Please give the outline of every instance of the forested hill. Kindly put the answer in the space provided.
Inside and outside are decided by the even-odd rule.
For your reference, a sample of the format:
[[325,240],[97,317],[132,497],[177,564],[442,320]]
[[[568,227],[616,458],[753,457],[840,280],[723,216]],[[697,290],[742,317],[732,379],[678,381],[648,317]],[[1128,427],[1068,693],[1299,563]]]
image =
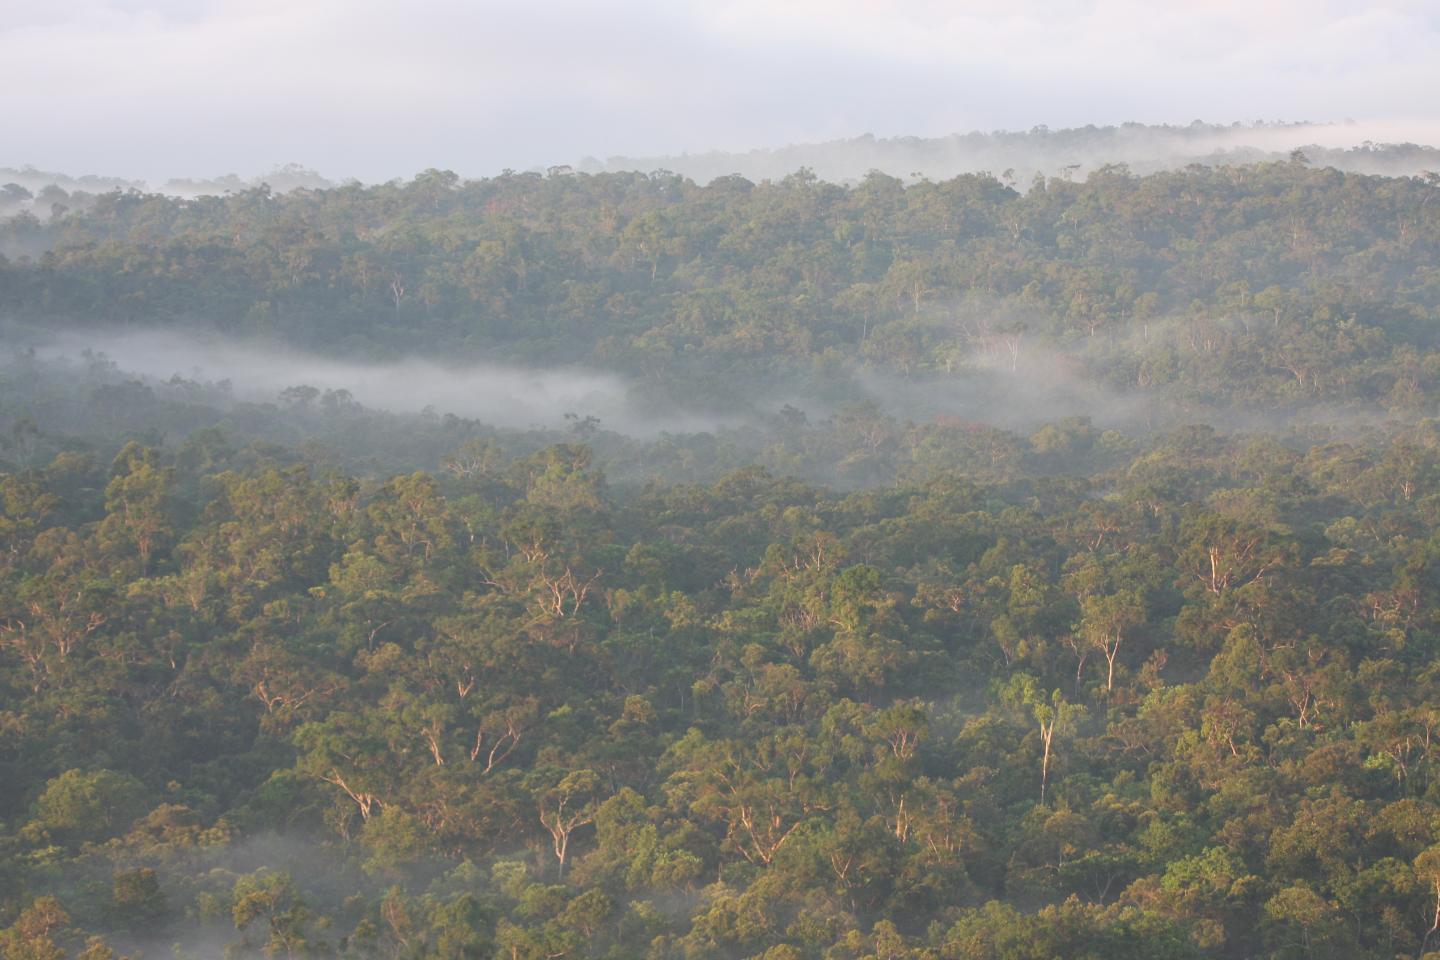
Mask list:
[[1072,374],[1126,391],[1152,391],[1189,403],[1280,406],[1317,401],[1417,410],[1429,403],[1440,327],[1440,192],[1434,178],[1380,178],[1312,168],[1299,161],[1134,176],[1110,167],[1076,183],[1054,178],[1017,190],[985,175],[910,185],[876,173],[850,189],[800,173],[770,183],[723,177],[703,187],[669,174],[511,175],[470,182],[432,170],[407,183],[273,194],[263,189],[192,201],[126,192],[103,195],[88,209],[47,223],[18,215],[0,230],[0,308],[4,317],[51,331],[64,325],[204,327],[243,337],[264,335],[333,355],[480,357],[544,364],[575,361],[641,376],[664,398],[727,408],[777,377],[852,363],[909,377],[962,374],[979,364],[1015,368],[1032,348],[1062,352]]
[[741,152],[713,151],[666,156],[587,158],[579,167],[588,172],[669,169],[701,182],[736,173],[753,179],[778,179],[803,166],[824,178],[844,182],[861,180],[871,169],[902,177],[939,179],[989,170],[1028,182],[1033,176],[1085,176],[1104,165],[1123,163],[1142,173],[1181,169],[1193,164],[1215,166],[1283,160],[1297,149],[1318,164],[1356,173],[1409,177],[1440,168],[1440,149],[1410,142],[1374,142],[1393,138],[1397,130],[1367,130],[1362,126],[1335,123],[1211,124],[1197,121],[1187,125],[1126,124],[1053,129],[1041,125],[1027,131],[968,132],[936,137],[877,137],[873,135]]
[[[1294,161],[1133,176],[1120,168],[1014,188],[984,175],[906,185],[878,174],[845,188],[799,173],[771,183],[722,178],[702,187],[671,174],[512,175],[469,183],[433,170],[408,183],[185,200],[118,192],[44,223],[26,214],[4,222],[0,286],[0,929],[2,960],[261,957],[411,960],[1156,960],[1440,957],[1440,670],[1440,188],[1433,178],[1386,180]],[[744,414],[712,431],[623,435],[577,410],[559,430],[500,428],[482,416],[366,409],[346,391],[295,384],[274,397],[240,397],[240,384],[129,374],[107,358],[28,349],[140,332],[161,343],[199,333],[333,360],[485,361],[586,368],[634,385],[651,407]],[[905,420],[880,400],[928,396],[930,415]]]

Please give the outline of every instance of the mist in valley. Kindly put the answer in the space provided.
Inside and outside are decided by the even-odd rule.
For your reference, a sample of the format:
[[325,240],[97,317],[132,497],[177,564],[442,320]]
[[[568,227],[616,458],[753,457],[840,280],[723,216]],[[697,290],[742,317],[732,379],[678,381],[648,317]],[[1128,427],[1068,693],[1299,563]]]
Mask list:
[[783,409],[798,411],[814,424],[862,405],[899,421],[965,420],[1023,431],[1066,416],[1084,416],[1105,427],[1141,430],[1172,421],[1184,412],[1159,410],[1149,397],[1116,389],[1087,377],[1082,356],[1015,336],[964,348],[950,371],[917,371],[910,377],[887,367],[856,363],[833,369],[780,371],[688,410],[674,401],[674,388],[662,391],[620,373],[580,367],[530,367],[481,361],[449,363],[418,355],[385,362],[321,356],[281,343],[154,329],[131,331],[70,331],[12,350],[9,363],[29,354],[60,369],[79,370],[88,366],[110,383],[138,382],[173,397],[203,395],[211,405],[273,404],[295,415],[316,407],[354,406],[395,415],[463,418],[502,430],[570,433],[603,430],[639,440],[707,433],[739,434],[762,429]]
[[[1132,359],[1143,345],[1184,349],[1192,324],[1157,320],[1063,347],[1020,332],[983,334],[987,322],[1020,323],[1004,304],[963,303],[931,316],[932,334],[956,337],[945,368],[903,371],[891,365],[861,362],[817,367],[780,366],[684,408],[684,370],[670,371],[667,382],[643,382],[623,373],[575,366],[529,367],[481,361],[449,362],[417,355],[385,362],[319,356],[276,342],[153,328],[126,332],[93,330],[9,337],[13,348],[0,359],[0,411],[13,432],[32,422],[41,439],[16,436],[8,455],[17,462],[40,466],[59,437],[85,437],[102,451],[131,436],[179,450],[207,431],[221,430],[232,447],[259,440],[292,448],[316,464],[381,476],[420,469],[444,473],[474,459],[476,443],[522,457],[553,443],[585,442],[611,481],[623,488],[646,482],[705,482],[750,463],[841,490],[883,485],[917,468],[927,437],[979,430],[1007,437],[1023,451],[1048,424],[1140,444],[1186,424],[1204,423],[1229,431],[1356,437],[1387,422],[1387,412],[1372,405],[1301,402],[1285,406],[1235,403],[1176,387],[1135,383]],[[1025,467],[1046,472],[1089,469],[1085,461],[1051,454]],[[1236,337],[1246,325],[1231,320]]]
[[161,382],[183,380],[224,385],[236,399],[257,402],[284,400],[295,405],[328,393],[373,409],[409,415],[427,411],[474,419],[494,426],[516,430],[565,428],[567,415],[597,418],[612,429],[647,438],[663,432],[694,432],[718,427],[723,421],[700,413],[645,411],[634,401],[629,383],[617,375],[578,368],[530,368],[492,363],[447,364],[418,356],[391,362],[358,362],[313,355],[284,344],[197,336],[155,329],[129,332],[70,332],[38,345],[37,354],[43,358],[78,361],[89,355],[112,362],[119,374]]

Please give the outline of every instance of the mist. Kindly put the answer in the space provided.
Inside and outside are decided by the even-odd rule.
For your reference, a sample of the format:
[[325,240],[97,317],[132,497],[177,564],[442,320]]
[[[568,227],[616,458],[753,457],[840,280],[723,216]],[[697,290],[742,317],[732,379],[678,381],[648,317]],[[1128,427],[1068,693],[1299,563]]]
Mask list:
[[[302,189],[326,189],[339,185],[304,166],[292,163],[277,167],[269,172],[246,177],[233,173],[220,176],[174,178],[158,183],[94,173],[80,175],[41,169],[28,165],[20,167],[0,167],[0,219],[27,213],[42,221],[71,212],[82,212],[91,207],[99,195],[113,193],[156,193],[188,200],[204,196],[219,196],[264,187],[276,195]],[[0,251],[11,254],[42,252],[37,250]]]
[[[621,460],[634,454],[634,443],[710,434],[753,454],[774,438],[778,414],[797,411],[818,429],[864,410],[897,424],[978,423],[1022,434],[1069,417],[1083,417],[1098,427],[1141,436],[1189,422],[1209,422],[1229,430],[1284,429],[1323,422],[1336,426],[1377,423],[1385,412],[1364,405],[1309,402],[1284,406],[1237,405],[1171,388],[1117,382],[1112,368],[1145,342],[1181,344],[1184,323],[1153,319],[1144,328],[1130,327],[1065,347],[1019,333],[957,336],[949,369],[900,370],[858,360],[833,369],[778,369],[759,381],[735,385],[731,397],[711,396],[707,407],[677,407],[672,388],[651,395],[639,382],[616,372],[576,366],[534,367],[483,361],[452,363],[417,355],[390,361],[361,361],[314,355],[280,343],[150,329],[127,332],[66,331],[34,344],[36,358],[78,371],[86,363],[107,369],[96,383],[148,385],[160,397],[183,402],[187,396],[216,409],[212,419],[234,405],[267,406],[285,422],[294,413],[355,404],[367,411],[404,418],[452,416],[485,428],[557,438],[581,431]],[[957,303],[953,315],[972,315],[985,306]],[[999,303],[988,305],[995,315],[1015,318]],[[936,313],[935,323],[957,323]]]
[[[483,362],[452,366],[418,356],[390,362],[366,363],[319,357],[279,344],[207,338],[158,330],[120,333],[66,332],[39,346],[37,355],[46,359],[81,359],[98,353],[123,373],[164,382],[173,378],[223,385],[238,399],[256,402],[274,401],[293,387],[345,394],[364,407],[405,414],[429,411],[474,419],[498,427],[512,429],[560,429],[566,425],[566,415],[597,418],[606,428],[639,437],[652,437],[664,432],[693,432],[717,428],[723,420],[699,413],[648,411],[633,399],[632,385],[620,376],[576,367],[531,368]],[[293,401],[303,401],[304,393],[288,394]]]
[[463,417],[506,430],[565,430],[577,419],[594,417],[601,428],[639,439],[756,426],[769,414],[791,405],[818,421],[858,404],[871,404],[891,418],[920,422],[949,417],[985,422],[1023,430],[1066,415],[1083,414],[1101,425],[1134,428],[1153,422],[1158,412],[1143,396],[1123,393],[1087,378],[1078,356],[1018,339],[1009,348],[997,342],[972,346],[949,373],[928,371],[909,376],[861,364],[827,378],[796,373],[734,398],[732,408],[691,411],[655,408],[637,398],[636,384],[620,374],[575,366],[543,368],[480,362],[452,365],[419,355],[388,362],[363,362],[313,355],[286,345],[190,335],[155,329],[130,332],[65,332],[37,347],[37,357],[62,361],[100,360],[114,365],[117,374],[161,385],[181,381],[217,386],[238,402],[306,404],[327,393],[370,409],[404,415],[430,413]]
[[[947,178],[986,171],[1022,188],[1034,176],[1081,179],[1100,167],[1121,163],[1140,175],[1197,164],[1214,165],[1286,160],[1297,149],[1313,164],[1366,175],[1413,176],[1440,169],[1440,123],[1360,122],[1295,122],[1215,124],[1198,122],[1182,125],[1126,124],[1053,129],[1041,126],[1025,131],[965,132],[930,138],[861,136],[733,152],[721,150],[678,154],[590,156],[577,160],[572,168],[587,173],[668,170],[703,184],[736,173],[752,180],[778,180],[804,167],[829,182],[855,183],[873,170],[906,180]],[[0,188],[19,187],[0,194],[0,218],[27,211],[43,221],[58,211],[86,209],[98,193],[138,191],[188,199],[237,193],[265,186],[278,195],[300,189],[321,190],[362,181],[335,179],[295,162],[253,174],[193,175],[151,180],[44,170],[32,166],[0,167]],[[466,177],[483,172],[463,167]]]
[[545,5],[445,0],[14,0],[0,24],[0,522],[0,960],[439,960],[910,960],[986,956],[1435,958],[1428,891],[1440,892],[1434,656],[1440,629],[1440,0],[1147,4],[1129,0],[553,0]]
[[1214,124],[1197,122],[1186,125],[1123,124],[1118,126],[1090,126],[1052,130],[1041,125],[1028,131],[968,132],[933,138],[865,136],[741,152],[712,151],[692,154],[587,158],[579,166],[584,172],[669,170],[703,183],[734,173],[753,180],[778,179],[805,167],[826,181],[855,182],[873,170],[904,179],[945,179],[968,173],[989,172],[1022,186],[1034,176],[1077,178],[1109,164],[1124,164],[1138,175],[1181,168],[1193,164],[1213,165],[1281,160],[1300,149],[1311,163],[1357,173],[1392,176],[1415,175],[1440,168],[1440,127],[1435,124],[1383,122],[1298,122]]

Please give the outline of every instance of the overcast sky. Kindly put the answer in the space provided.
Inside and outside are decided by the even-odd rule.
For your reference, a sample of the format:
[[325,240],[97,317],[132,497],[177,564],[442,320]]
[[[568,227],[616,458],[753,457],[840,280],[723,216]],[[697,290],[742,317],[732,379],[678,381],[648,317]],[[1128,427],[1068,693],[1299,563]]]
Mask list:
[[873,133],[880,136],[1109,123],[1301,119],[1385,121],[1387,130],[1419,140],[1440,126],[1440,1],[1216,0],[703,0],[523,0],[0,0],[0,164],[146,178],[263,173],[285,162],[300,162],[329,176],[381,180],[439,166],[470,175],[580,161],[581,157],[747,148]]

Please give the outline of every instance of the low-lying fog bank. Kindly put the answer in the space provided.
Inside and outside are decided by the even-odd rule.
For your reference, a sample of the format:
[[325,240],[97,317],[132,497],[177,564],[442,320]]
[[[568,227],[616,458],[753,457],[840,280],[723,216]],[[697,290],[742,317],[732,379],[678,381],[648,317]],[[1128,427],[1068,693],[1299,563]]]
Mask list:
[[629,383],[615,375],[571,367],[540,370],[488,363],[450,365],[418,358],[368,363],[317,357],[283,345],[230,341],[155,330],[119,334],[67,332],[36,349],[45,360],[101,355],[123,373],[163,381],[176,377],[203,383],[225,383],[237,399],[266,402],[285,396],[295,402],[305,402],[306,392],[291,389],[309,387],[320,393],[343,391],[364,407],[400,413],[417,413],[428,409],[512,429],[556,429],[565,426],[567,415],[598,418],[608,428],[644,438],[662,433],[712,430],[724,423],[720,418],[675,410],[663,412],[643,411],[634,400]]
[[[603,428],[641,439],[756,425],[787,406],[804,412],[812,423],[858,404],[871,405],[890,417],[918,422],[954,418],[1024,430],[1058,418],[1083,414],[1101,426],[1143,429],[1154,425],[1157,410],[1143,397],[1120,393],[1086,379],[1069,357],[1034,346],[1000,358],[981,352],[965,359],[952,375],[905,376],[859,367],[778,377],[764,384],[735,385],[729,407],[712,397],[709,410],[660,399],[622,375],[578,367],[530,368],[491,362],[447,363],[420,357],[370,362],[323,357],[282,345],[152,329],[131,332],[69,331],[35,343],[36,356],[51,362],[109,362],[117,374],[160,384],[180,380],[221,387],[236,400],[263,403],[304,404],[329,393],[347,397],[369,409],[407,415],[428,411],[476,420],[506,430],[568,430],[576,419],[595,418]],[[658,394],[671,399],[684,390],[673,383]]]
[[788,371],[755,369],[749,382],[728,384],[720,393],[693,390],[688,405],[683,371],[644,384],[617,373],[574,366],[542,368],[481,361],[449,363],[422,357],[370,362],[319,356],[280,344],[151,329],[126,332],[73,330],[33,340],[28,346],[13,336],[3,363],[32,348],[41,360],[58,363],[109,365],[108,382],[136,379],[158,388],[188,383],[207,387],[206,404],[220,399],[291,407],[339,400],[395,415],[452,415],[503,430],[569,433],[583,423],[637,439],[767,428],[782,410],[800,411],[811,424],[863,406],[882,416],[915,423],[963,421],[1023,432],[1069,417],[1085,417],[1097,427],[1139,434],[1188,422],[1205,422],[1231,429],[1274,429],[1329,421],[1338,427],[1377,412],[1314,403],[1282,410],[1226,408],[1156,390],[1123,390],[1097,379],[1084,350],[1072,353],[1015,338],[1009,350],[976,348],[957,360],[951,373],[925,372],[907,378],[896,371],[860,365]]
[[530,455],[558,442],[583,441],[610,482],[619,486],[708,482],[752,464],[834,489],[858,489],[953,469],[988,477],[1100,469],[1100,463],[1185,424],[1206,424],[1222,431],[1330,439],[1390,428],[1385,411],[1364,405],[1220,406],[1191,391],[1118,388],[1096,358],[1014,338],[1002,352],[975,347],[946,371],[921,371],[912,376],[861,363],[738,370],[725,392],[703,388],[680,369],[642,380],[576,367],[529,369],[495,363],[448,364],[431,359],[361,362],[307,355],[285,347],[152,330],[140,332],[0,333],[0,465],[38,466],[65,450],[87,450],[104,459],[129,440],[176,449],[178,456],[217,463],[301,462],[378,479],[417,470],[462,472]]

